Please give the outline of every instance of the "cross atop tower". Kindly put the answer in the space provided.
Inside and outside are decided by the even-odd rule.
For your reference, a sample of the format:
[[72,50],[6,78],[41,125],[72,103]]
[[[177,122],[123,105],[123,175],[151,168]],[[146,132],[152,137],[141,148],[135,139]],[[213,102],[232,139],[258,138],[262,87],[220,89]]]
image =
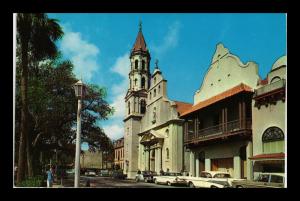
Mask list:
[[157,59],[156,58],[155,65],[155,69],[158,69],[158,64],[159,60]]

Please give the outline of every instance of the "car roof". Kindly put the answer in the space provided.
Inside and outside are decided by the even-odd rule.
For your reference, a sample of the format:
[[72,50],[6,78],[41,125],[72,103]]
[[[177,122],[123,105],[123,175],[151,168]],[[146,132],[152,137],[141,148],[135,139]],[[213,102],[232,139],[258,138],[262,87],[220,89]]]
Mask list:
[[220,174],[230,174],[228,172],[218,171],[203,171],[200,173],[210,173],[211,175]]
[[269,173],[263,172],[265,173],[259,173],[262,175],[273,175],[280,176],[284,177],[285,175],[285,173]]

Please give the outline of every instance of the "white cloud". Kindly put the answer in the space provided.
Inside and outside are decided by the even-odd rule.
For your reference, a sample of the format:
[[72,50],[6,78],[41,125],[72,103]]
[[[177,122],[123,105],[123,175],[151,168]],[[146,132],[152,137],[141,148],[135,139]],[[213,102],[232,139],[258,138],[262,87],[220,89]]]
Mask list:
[[74,72],[77,78],[82,78],[87,81],[90,81],[93,75],[93,74],[100,66],[97,62],[97,56],[98,58],[100,52],[99,48],[95,45],[83,39],[81,33],[79,32],[74,32],[68,27],[70,26],[63,26],[65,35],[64,36],[61,42],[61,48],[64,55],[68,56],[74,65]]
[[112,101],[111,105],[115,108],[115,112],[112,118],[111,117],[111,122],[103,127],[105,132],[109,137],[113,139],[117,139],[123,136],[124,136],[123,118],[124,118],[126,110],[125,103],[125,96],[128,88],[129,80],[128,76],[130,68],[130,65],[129,54],[127,53],[117,58],[114,64],[111,68],[111,72],[118,74],[121,78],[119,82],[114,84],[111,88],[112,92]]
[[154,52],[159,56],[157,57],[161,57],[163,53],[164,53],[170,49],[171,48],[173,48],[177,46],[179,38],[179,32],[181,25],[179,21],[175,21],[175,22],[171,24],[168,28],[168,31],[165,36],[162,43],[159,45],[153,45],[152,50],[153,48],[153,52]]
[[110,138],[115,140],[124,136],[124,129],[123,124],[122,124],[115,122],[114,124],[103,126],[103,128],[105,132]]

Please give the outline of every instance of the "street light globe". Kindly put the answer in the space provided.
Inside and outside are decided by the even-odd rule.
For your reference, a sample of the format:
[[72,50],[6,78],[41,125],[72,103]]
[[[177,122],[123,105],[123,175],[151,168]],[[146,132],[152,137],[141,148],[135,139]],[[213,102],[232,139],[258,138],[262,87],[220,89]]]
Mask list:
[[74,86],[75,94],[78,99],[82,99],[85,95],[86,86],[85,86],[81,80],[80,80],[74,84]]

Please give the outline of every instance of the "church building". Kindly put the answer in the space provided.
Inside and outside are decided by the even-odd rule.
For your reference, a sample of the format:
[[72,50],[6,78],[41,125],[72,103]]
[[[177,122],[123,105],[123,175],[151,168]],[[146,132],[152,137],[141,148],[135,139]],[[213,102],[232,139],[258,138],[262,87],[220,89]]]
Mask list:
[[184,156],[185,154],[183,144],[183,120],[178,117],[193,105],[178,101],[169,100],[167,96],[167,80],[165,80],[158,65],[158,61],[156,61],[154,72],[150,74],[150,63],[151,57],[142,32],[142,28],[140,23],[139,31],[134,45],[130,54],[130,60],[131,66],[129,76],[129,86],[125,99],[127,112],[124,121],[124,161],[125,159],[124,173],[130,178],[134,178],[138,170],[149,170],[158,172],[162,171],[179,172],[184,170]]

